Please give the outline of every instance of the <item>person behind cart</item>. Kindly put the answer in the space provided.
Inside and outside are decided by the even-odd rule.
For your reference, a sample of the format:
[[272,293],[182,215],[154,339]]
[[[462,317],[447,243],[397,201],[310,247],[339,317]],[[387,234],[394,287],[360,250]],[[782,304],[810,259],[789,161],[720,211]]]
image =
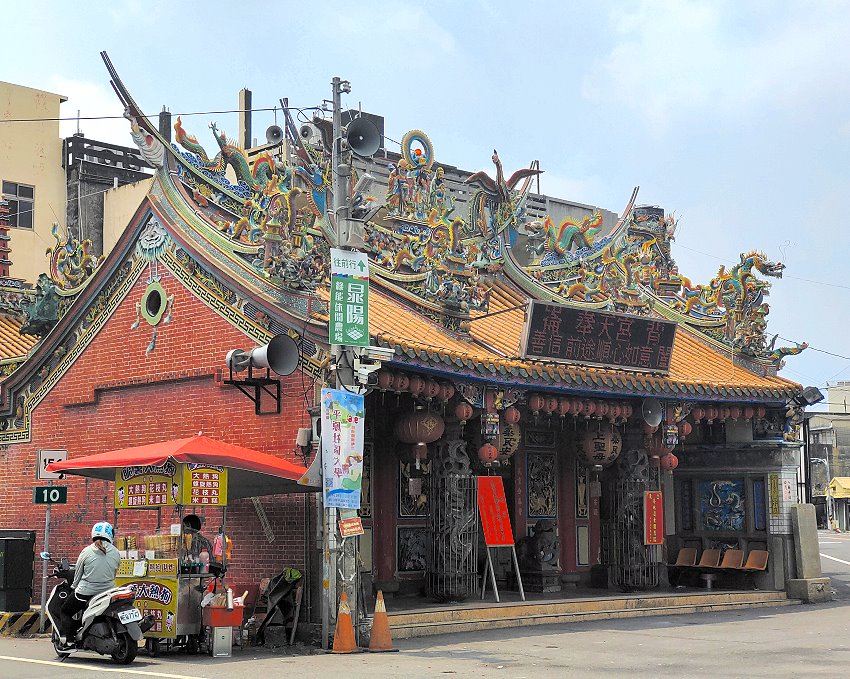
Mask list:
[[209,564],[211,554],[213,553],[213,547],[211,541],[200,533],[203,522],[201,518],[195,514],[189,514],[183,518],[183,542],[184,566],[196,567],[200,568],[203,563]]
[[113,546],[114,532],[112,525],[107,522],[99,522],[93,525],[91,533],[92,543],[84,548],[78,556],[75,567],[75,574],[72,584],[74,594],[67,599],[62,606],[60,620],[60,640],[63,646],[69,646],[76,634],[79,624],[73,616],[85,608],[92,597],[115,587],[115,579],[121,559],[119,551]]

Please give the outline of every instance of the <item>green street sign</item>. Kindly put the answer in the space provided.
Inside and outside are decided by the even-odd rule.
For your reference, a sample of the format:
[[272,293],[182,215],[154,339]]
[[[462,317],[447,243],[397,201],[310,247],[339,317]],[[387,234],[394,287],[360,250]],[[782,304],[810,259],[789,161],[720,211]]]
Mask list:
[[34,504],[67,504],[67,487],[61,486],[45,486],[43,487],[33,487],[33,500]]
[[334,248],[331,251],[331,299],[329,329],[329,340],[331,344],[349,346],[368,346],[370,342],[368,324],[369,269],[366,253],[339,250]]

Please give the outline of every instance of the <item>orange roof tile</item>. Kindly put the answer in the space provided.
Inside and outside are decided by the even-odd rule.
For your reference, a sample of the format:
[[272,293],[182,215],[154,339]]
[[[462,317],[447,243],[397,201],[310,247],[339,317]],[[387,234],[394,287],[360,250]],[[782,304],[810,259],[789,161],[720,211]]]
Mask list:
[[523,294],[497,282],[491,294],[489,314],[472,319],[470,337],[457,336],[403,304],[388,297],[375,288],[370,295],[370,332],[380,343],[399,348],[409,358],[434,364],[434,369],[472,372],[498,379],[543,382],[565,389],[622,392],[623,390],[710,399],[719,397],[746,400],[754,397],[780,399],[799,390],[799,385],[782,377],[763,377],[734,364],[731,357],[698,339],[692,332],[680,325],[676,334],[669,375],[656,375],[622,370],[550,363],[522,359],[518,357],[525,310],[515,307],[527,301]]
[[0,360],[4,360],[24,357],[39,340],[37,337],[26,335],[21,335],[20,330],[24,321],[6,314],[0,313]]

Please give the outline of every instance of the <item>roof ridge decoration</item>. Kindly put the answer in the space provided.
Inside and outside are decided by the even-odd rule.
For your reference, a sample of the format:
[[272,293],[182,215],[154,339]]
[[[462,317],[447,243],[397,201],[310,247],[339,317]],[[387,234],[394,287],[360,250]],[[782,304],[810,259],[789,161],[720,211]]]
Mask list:
[[[785,356],[801,352],[806,344],[776,348],[765,337],[770,282],[758,276],[780,278],[784,266],[756,250],[745,252],[734,266],[721,268],[707,284],[694,284],[680,273],[670,250],[679,220],[658,206],[634,206],[637,189],[616,224],[600,209],[560,202],[560,214],[529,205],[531,180],[542,172],[535,161],[506,178],[498,154],[494,151],[495,178],[484,171],[470,174],[437,164],[433,143],[423,131],[414,129],[403,136],[400,155],[388,154],[389,166],[367,159],[365,167],[386,178],[386,190],[353,196],[352,215],[364,204],[382,206],[363,227],[374,282],[450,330],[463,332],[469,319],[488,311],[492,281],[505,277],[535,299],[632,314],[661,316],[684,325],[735,354],[741,365],[762,374],[775,374]],[[163,179],[174,184],[185,203],[184,209],[203,218],[209,241],[226,244],[229,251],[278,288],[306,292],[327,287],[328,250],[336,238],[328,213],[331,157],[325,133],[301,138],[289,111],[285,110],[287,143],[276,156],[266,150],[252,159],[211,124],[219,151],[213,158],[176,120],[177,144],[164,145],[165,162],[158,166]],[[105,56],[117,93],[127,107],[134,138],[142,150],[158,158],[161,135],[134,104]],[[229,165],[238,176],[235,185],[224,174]],[[350,183],[356,187],[359,173],[353,169]]]

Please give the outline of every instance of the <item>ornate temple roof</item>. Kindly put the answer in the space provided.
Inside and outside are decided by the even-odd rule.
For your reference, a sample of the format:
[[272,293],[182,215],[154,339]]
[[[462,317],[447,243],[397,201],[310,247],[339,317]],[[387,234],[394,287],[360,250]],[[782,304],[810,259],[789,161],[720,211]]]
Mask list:
[[[375,343],[398,349],[393,362],[453,378],[567,392],[662,396],[675,399],[783,402],[801,390],[800,385],[775,375],[784,357],[805,347],[775,348],[765,338],[769,283],[758,275],[779,278],[784,267],[755,250],[742,254],[739,263],[721,270],[707,285],[694,284],[680,273],[671,255],[677,220],[658,207],[636,206],[637,188],[621,214],[530,193],[531,181],[541,170],[534,165],[506,174],[494,151],[495,179],[485,172],[471,174],[436,162],[433,143],[416,129],[403,136],[401,153],[354,163],[353,187],[366,170],[375,180],[354,195],[349,207],[371,265],[370,332]],[[135,247],[142,258],[163,263],[233,320],[259,341],[281,331],[300,336],[315,371],[327,365],[328,276],[329,248],[339,246],[337,230],[327,207],[332,203],[326,120],[300,129],[287,117],[285,141],[278,148],[248,155],[212,125],[217,154],[211,156],[177,118],[173,144],[143,115],[105,56],[115,88],[125,106],[133,138],[147,161],[159,170],[148,197],[151,213],[136,215],[136,232],[123,239],[124,254],[110,255],[103,267],[113,267]],[[674,322],[677,326],[668,371],[655,373],[521,358],[521,341],[529,300]],[[105,287],[107,275],[96,268],[91,274]]]

